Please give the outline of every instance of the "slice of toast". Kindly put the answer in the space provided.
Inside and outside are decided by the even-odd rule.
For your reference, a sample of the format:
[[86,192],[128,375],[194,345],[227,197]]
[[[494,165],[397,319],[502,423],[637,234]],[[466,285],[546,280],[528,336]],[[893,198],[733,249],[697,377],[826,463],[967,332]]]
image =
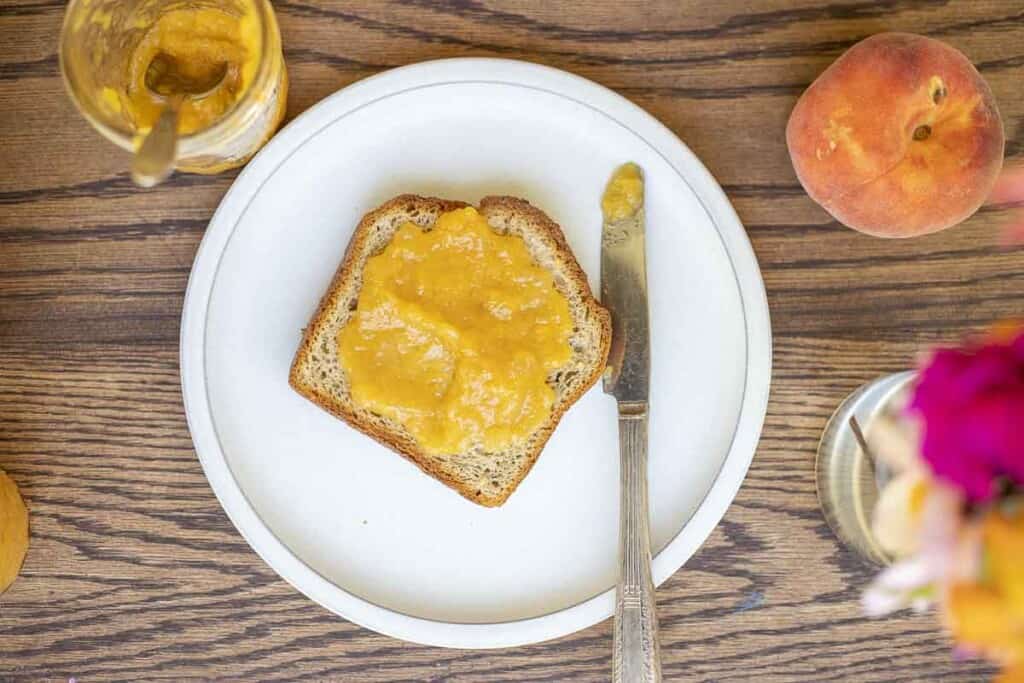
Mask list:
[[547,376],[556,396],[550,417],[539,429],[503,452],[488,452],[477,446],[466,452],[441,455],[425,452],[401,424],[357,405],[351,397],[348,380],[338,357],[337,338],[357,307],[366,260],[382,251],[400,227],[409,221],[427,229],[445,212],[469,206],[461,202],[402,194],[366,215],[357,227],[339,269],[305,332],[290,372],[289,384],[299,393],[347,423],[408,458],[426,472],[474,502],[489,507],[503,504],[529,472],[562,415],[604,373],[611,336],[610,314],[593,298],[585,275],[570,250],[558,225],[542,212],[524,200],[508,197],[487,197],[481,201],[478,210],[496,232],[521,236],[536,263],[553,274],[556,287],[568,300],[574,328],[570,341],[573,353],[570,361]]

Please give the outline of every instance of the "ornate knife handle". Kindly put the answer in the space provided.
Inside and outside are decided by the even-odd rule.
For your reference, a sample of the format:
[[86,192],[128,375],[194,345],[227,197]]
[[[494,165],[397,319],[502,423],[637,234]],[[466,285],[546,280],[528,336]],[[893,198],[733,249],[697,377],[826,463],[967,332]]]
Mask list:
[[661,677],[655,595],[651,571],[647,471],[648,420],[646,404],[620,403],[618,421],[621,463],[620,542],[620,576],[618,582],[614,622],[613,683],[659,683]]

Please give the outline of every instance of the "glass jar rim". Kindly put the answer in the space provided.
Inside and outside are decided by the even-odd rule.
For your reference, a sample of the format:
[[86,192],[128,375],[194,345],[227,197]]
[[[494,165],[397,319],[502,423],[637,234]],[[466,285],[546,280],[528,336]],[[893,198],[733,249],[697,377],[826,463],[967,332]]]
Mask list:
[[[272,67],[276,22],[268,0],[241,0],[253,7],[260,27],[261,51],[258,67],[253,80],[227,111],[209,126],[188,134],[180,135],[178,139],[179,157],[191,156],[200,153],[213,146],[237,125],[237,120],[248,112],[251,104],[259,100],[260,86],[269,77]],[[88,99],[82,96],[80,85],[75,83],[67,63],[67,45],[70,38],[70,25],[73,12],[89,0],[70,0],[63,17],[58,49],[59,66],[64,87],[75,106],[83,115],[103,136],[123,149],[134,152],[135,135],[130,130],[113,126],[95,112],[96,107],[88,103]]]

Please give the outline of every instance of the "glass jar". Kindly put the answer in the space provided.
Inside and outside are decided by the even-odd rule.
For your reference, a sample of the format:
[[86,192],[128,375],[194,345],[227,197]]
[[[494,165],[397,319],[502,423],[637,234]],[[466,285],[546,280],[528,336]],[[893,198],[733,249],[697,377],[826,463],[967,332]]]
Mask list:
[[158,51],[179,50],[175,56],[187,68],[199,67],[188,62],[190,50],[199,62],[215,49],[238,55],[240,64],[233,63],[222,83],[206,98],[181,103],[176,168],[181,171],[210,174],[243,165],[273,134],[285,114],[288,82],[276,19],[269,0],[71,0],[66,11],[60,42],[60,65],[66,88],[79,111],[102,135],[123,149],[134,152],[157,117],[164,104],[144,87],[145,61]]
[[889,565],[894,559],[877,541],[872,530],[872,515],[881,490],[893,475],[883,462],[876,461],[865,449],[875,424],[883,418],[900,414],[916,376],[913,370],[885,376],[862,386],[843,400],[826,425],[818,449],[816,463],[816,479],[818,496],[825,519],[837,537],[860,556],[878,565]]

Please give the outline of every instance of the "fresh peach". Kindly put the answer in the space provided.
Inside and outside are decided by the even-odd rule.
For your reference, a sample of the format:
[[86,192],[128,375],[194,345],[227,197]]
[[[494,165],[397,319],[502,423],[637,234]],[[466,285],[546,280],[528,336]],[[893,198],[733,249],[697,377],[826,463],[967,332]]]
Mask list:
[[998,109],[987,83],[963,54],[940,41],[908,33],[881,33],[857,43],[831,65],[813,82],[794,107],[786,129],[787,143],[798,178],[809,195],[840,222],[859,231],[882,237],[912,237],[954,226],[974,213],[988,196],[1001,170],[1005,138]]

